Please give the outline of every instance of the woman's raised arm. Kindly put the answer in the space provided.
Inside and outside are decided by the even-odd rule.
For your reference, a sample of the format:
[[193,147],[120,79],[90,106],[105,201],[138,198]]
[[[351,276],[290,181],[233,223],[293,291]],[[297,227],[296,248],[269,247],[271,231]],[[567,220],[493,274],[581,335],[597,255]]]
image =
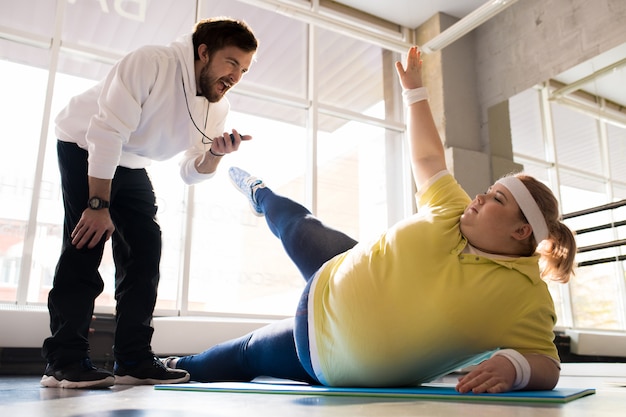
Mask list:
[[406,66],[402,66],[401,62],[396,62],[396,68],[403,90],[404,101],[408,108],[407,116],[408,118],[407,125],[413,176],[418,188],[436,173],[446,169],[445,157],[443,145],[435,124],[433,118],[427,98],[427,93],[422,84],[422,68],[421,53],[417,47],[411,47],[408,52]]

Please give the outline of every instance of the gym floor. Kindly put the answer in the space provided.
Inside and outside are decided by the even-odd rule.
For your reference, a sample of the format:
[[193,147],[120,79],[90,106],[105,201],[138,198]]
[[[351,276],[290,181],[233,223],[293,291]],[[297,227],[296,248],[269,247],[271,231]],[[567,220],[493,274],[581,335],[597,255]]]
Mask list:
[[[337,397],[269,394],[227,393],[210,393],[158,390],[151,386],[115,386],[111,388],[98,390],[81,390],[44,388],[39,385],[40,376],[0,376],[0,415],[8,417],[20,416],[37,417],[181,417],[237,416],[278,417],[366,416],[370,417],[421,416],[457,416],[584,417],[611,417],[622,415],[626,409],[626,367],[622,364],[564,364],[563,373],[558,388],[596,388],[596,393],[565,404],[536,404],[447,401],[379,398],[371,397]],[[455,378],[447,377],[440,382],[453,383]]]

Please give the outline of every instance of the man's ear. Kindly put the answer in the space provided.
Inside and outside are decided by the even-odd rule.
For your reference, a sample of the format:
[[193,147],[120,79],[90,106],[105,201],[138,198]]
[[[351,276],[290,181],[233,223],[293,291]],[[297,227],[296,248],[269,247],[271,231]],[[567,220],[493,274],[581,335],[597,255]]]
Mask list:
[[527,239],[533,233],[532,228],[528,223],[524,223],[516,229],[515,230],[513,234],[514,239],[521,241]]
[[200,44],[198,47],[198,52],[199,60],[206,64],[209,60],[209,52],[208,48],[206,44]]

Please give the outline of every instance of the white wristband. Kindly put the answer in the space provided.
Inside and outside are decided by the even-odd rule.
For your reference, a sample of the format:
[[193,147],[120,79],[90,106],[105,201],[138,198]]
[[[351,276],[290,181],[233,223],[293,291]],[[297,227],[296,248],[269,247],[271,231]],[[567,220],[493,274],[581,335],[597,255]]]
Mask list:
[[503,349],[496,352],[491,356],[504,356],[512,363],[515,369],[516,375],[512,390],[520,390],[525,388],[529,383],[531,372],[530,364],[524,356],[515,350],[511,349]]
[[405,106],[409,106],[414,103],[428,99],[428,92],[426,87],[418,87],[420,88],[409,89],[405,89],[402,93]]

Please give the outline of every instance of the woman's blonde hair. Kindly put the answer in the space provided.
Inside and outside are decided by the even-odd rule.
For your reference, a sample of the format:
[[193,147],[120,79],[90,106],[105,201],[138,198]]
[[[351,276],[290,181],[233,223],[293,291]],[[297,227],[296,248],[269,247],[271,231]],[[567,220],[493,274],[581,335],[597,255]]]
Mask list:
[[549,237],[537,245],[533,235],[529,238],[529,254],[537,252],[541,255],[540,263],[542,278],[565,283],[569,281],[570,277],[574,274],[575,258],[577,247],[574,234],[561,220],[558,207],[558,203],[553,193],[547,186],[531,176],[516,173],[517,178],[521,180],[529,191],[543,214],[549,231]]

